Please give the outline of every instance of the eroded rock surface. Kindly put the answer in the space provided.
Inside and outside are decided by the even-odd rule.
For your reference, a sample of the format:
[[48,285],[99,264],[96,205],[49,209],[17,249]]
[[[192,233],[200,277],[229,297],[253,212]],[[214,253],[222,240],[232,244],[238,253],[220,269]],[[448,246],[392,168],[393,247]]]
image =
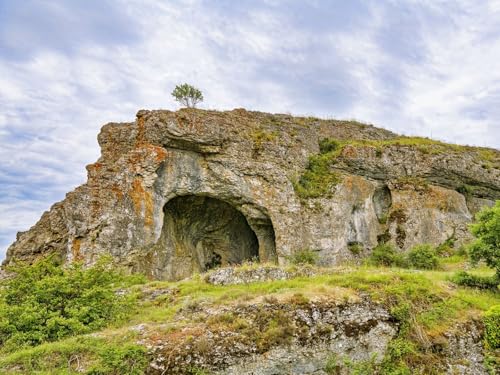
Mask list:
[[[97,162],[88,166],[88,182],[67,195],[63,201],[54,205],[30,230],[18,234],[16,242],[8,249],[6,264],[15,259],[30,261],[50,252],[60,253],[67,261],[82,260],[90,265],[102,254],[110,254],[119,262],[157,279],[179,279],[214,265],[235,263],[256,256],[262,261],[284,264],[294,252],[306,249],[317,250],[321,265],[331,265],[365,256],[381,241],[391,242],[404,251],[418,243],[426,242],[436,245],[451,237],[460,242],[469,239],[467,226],[476,211],[500,198],[499,152],[495,150],[467,148],[430,149],[392,142],[398,136],[385,130],[352,122],[274,115],[238,110],[226,112],[181,110],[177,112],[163,111],[138,111],[136,122],[104,125],[98,138],[103,153]],[[319,152],[319,141],[327,137],[360,142],[345,145],[330,168],[340,174],[339,183],[324,197],[303,199],[295,191],[294,184],[308,166],[309,157]],[[363,250],[357,255],[348,250],[353,243]],[[380,147],[369,146],[368,142],[380,142]]]
[[190,320],[203,322],[163,336],[149,334],[147,330],[143,330],[141,343],[148,347],[153,359],[147,372],[149,374],[184,374],[195,368],[208,370],[212,373],[221,374],[304,374],[323,373],[328,359],[333,355],[348,358],[356,362],[369,360],[375,356],[380,361],[383,357],[389,341],[397,334],[398,325],[384,307],[365,299],[357,302],[338,303],[325,301],[305,302],[299,305],[275,302],[237,306],[226,310],[206,311],[202,309],[193,309],[189,316]]

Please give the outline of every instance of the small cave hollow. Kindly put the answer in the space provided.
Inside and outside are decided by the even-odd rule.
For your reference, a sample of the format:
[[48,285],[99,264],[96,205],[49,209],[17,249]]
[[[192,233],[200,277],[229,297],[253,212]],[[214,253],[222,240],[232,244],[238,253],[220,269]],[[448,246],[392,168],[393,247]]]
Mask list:
[[385,222],[386,219],[391,206],[392,206],[392,199],[391,192],[387,185],[382,185],[375,190],[372,198],[375,211],[377,217],[380,222]]
[[[248,260],[259,259],[259,239],[244,215],[230,204],[221,200],[205,196],[188,195],[175,197],[166,203],[164,207],[164,223],[161,237],[174,269],[175,278],[186,277],[195,272],[201,272],[221,266],[236,265]],[[267,243],[262,250],[269,248],[268,239],[264,238],[261,241]]]

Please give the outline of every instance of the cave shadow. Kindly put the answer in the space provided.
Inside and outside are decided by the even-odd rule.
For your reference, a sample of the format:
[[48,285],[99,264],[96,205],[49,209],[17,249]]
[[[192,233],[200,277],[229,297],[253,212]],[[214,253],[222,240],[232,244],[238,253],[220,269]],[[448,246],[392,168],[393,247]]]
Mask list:
[[168,201],[163,208],[164,219],[160,242],[161,246],[166,253],[168,262],[171,266],[171,278],[177,279],[187,277],[196,272],[203,272],[214,268],[240,264],[246,261],[256,261],[275,262],[276,258],[274,230],[270,218],[249,219],[231,204],[222,200],[206,196],[194,195],[176,196]]

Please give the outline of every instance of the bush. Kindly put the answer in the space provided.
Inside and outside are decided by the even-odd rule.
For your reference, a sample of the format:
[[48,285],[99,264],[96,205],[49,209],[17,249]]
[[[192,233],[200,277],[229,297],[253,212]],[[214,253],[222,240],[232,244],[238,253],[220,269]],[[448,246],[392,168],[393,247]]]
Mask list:
[[131,297],[115,293],[116,287],[126,282],[126,277],[112,269],[109,259],[101,259],[92,268],[84,269],[81,264],[74,264],[63,268],[53,256],[31,265],[17,265],[10,269],[16,276],[5,282],[0,293],[0,343],[7,347],[16,346],[30,346],[49,341],[54,341],[70,335],[85,333],[104,327],[109,323],[126,315],[131,306]]
[[463,271],[462,271],[455,274],[450,280],[459,285],[481,289],[485,289],[496,290],[500,283],[499,279],[495,276],[491,277],[485,276],[481,276],[473,275]]
[[340,178],[339,174],[333,171],[331,167],[335,159],[335,151],[339,149],[340,144],[337,140],[326,138],[319,142],[320,153],[316,155],[311,155],[308,160],[308,164],[303,174],[293,185],[298,195],[302,198],[317,198],[323,196],[330,196],[332,188],[340,182]]
[[317,262],[319,258],[319,255],[315,252],[311,250],[301,250],[289,257],[289,261],[293,264],[298,265],[310,264],[311,265],[316,265]]
[[320,153],[323,154],[337,150],[340,146],[340,142],[336,140],[331,138],[323,138],[319,143]]
[[492,349],[500,349],[500,305],[495,305],[490,308],[484,315],[485,334],[485,340],[488,347]]
[[358,242],[352,242],[348,244],[348,248],[353,255],[358,255],[362,253],[364,249],[362,244]]
[[472,233],[476,238],[469,248],[469,252],[471,259],[474,263],[484,260],[488,266],[494,269],[498,278],[500,278],[500,200],[497,200],[495,205],[490,208],[485,208],[476,215],[476,223],[472,224],[470,227]]
[[383,243],[376,246],[373,250],[371,255],[369,259],[372,264],[380,266],[396,266],[403,267],[407,264],[403,255],[397,252],[393,246],[387,243]]
[[430,245],[426,244],[421,244],[423,245],[418,245],[412,248],[408,254],[408,261],[411,266],[417,269],[436,269],[439,264],[439,260],[437,256],[434,248]]
[[316,198],[324,196],[330,196],[332,188],[339,183],[340,179],[339,174],[332,170],[331,169],[331,159],[329,154],[321,154],[317,155],[313,155],[309,157],[308,166],[300,178],[294,183],[294,187],[298,195],[302,198]]

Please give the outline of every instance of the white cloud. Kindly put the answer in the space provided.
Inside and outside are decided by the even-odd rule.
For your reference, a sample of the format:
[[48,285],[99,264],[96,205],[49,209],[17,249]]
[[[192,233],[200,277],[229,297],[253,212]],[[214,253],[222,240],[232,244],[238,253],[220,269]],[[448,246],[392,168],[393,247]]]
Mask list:
[[[21,19],[3,23],[16,31],[16,43],[9,43],[7,47],[18,46],[24,34],[37,41],[28,43],[30,50],[11,55],[0,55],[0,250],[14,239],[15,231],[28,229],[45,209],[85,179],[85,165],[96,160],[99,153],[96,137],[100,126],[109,121],[132,121],[139,108],[177,108],[169,93],[176,83],[187,81],[203,89],[207,107],[222,109],[240,107],[276,112],[287,112],[360,119],[404,133],[438,137],[450,141],[499,147],[500,95],[500,71],[496,68],[500,59],[499,2],[373,2],[353,8],[353,3],[340,3],[334,7],[320,1],[286,7],[279,2],[232,2],[216,4],[199,1],[170,2],[129,0],[121,2],[117,22],[112,9],[108,4],[105,22],[98,9],[100,2],[89,2],[85,12],[86,22],[72,16],[74,26],[67,35],[57,34],[58,15],[66,14],[73,9],[63,2],[32,24]],[[44,32],[49,27],[47,44],[33,36]],[[115,24],[119,28],[106,37],[107,28]]]

